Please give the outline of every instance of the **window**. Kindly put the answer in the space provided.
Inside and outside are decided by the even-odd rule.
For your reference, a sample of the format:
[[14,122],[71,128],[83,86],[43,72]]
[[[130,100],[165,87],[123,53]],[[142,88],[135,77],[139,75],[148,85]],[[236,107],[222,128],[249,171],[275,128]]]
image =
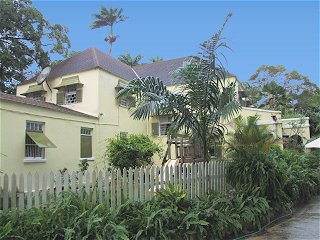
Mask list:
[[81,141],[80,146],[81,144],[80,155],[80,159],[93,159],[92,152],[92,129],[88,128],[81,128],[81,132],[80,133],[81,137]]
[[46,92],[43,87],[43,85],[30,85],[27,91],[21,94],[22,95],[26,96],[28,98],[32,98],[36,100],[38,100],[45,101],[45,97],[44,95]]
[[42,148],[37,145],[32,139],[29,135],[28,132],[42,132],[43,127],[43,123],[35,122],[27,122],[26,130],[27,132],[25,142],[25,158],[33,158],[44,159],[45,157],[45,148]]
[[124,107],[128,108],[129,106],[129,99],[127,98],[121,98],[120,101],[120,106],[122,107]]
[[127,137],[128,136],[128,132],[120,132],[120,137]]
[[42,94],[42,92],[35,92],[31,93],[27,95],[26,96],[26,97],[35,99],[36,100],[46,101],[45,100],[45,98]]
[[60,84],[56,87],[53,88],[58,89],[57,98],[57,104],[60,105],[69,104],[73,104],[82,102],[82,90],[83,84],[79,81],[79,77],[77,76],[72,76],[74,77],[63,78]]
[[77,94],[76,89],[77,91],[76,86],[77,85],[69,85],[71,86],[66,86],[65,91],[65,104],[68,104],[77,103],[77,99],[76,96]]
[[152,123],[152,131],[153,135],[158,136],[164,136],[168,135],[168,132],[172,122],[172,118],[169,116],[160,116],[159,118],[159,122],[157,123]]

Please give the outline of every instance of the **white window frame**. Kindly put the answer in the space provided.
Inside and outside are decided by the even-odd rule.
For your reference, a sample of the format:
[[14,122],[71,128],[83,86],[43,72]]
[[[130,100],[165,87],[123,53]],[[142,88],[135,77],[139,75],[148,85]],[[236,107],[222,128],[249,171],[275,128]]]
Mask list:
[[[159,119],[159,136],[167,136],[168,134],[168,130],[171,124],[172,124],[172,120],[170,119],[173,119],[169,116],[160,116]],[[165,126],[165,131],[161,131],[163,126],[164,128]]]
[[[41,162],[45,162],[47,161],[45,157],[45,148],[41,148],[37,146],[32,140],[30,137],[30,141],[34,143],[27,143],[27,138],[29,138],[26,133],[25,140],[25,144],[24,162],[27,163],[32,163],[37,162],[35,163]],[[27,121],[26,124],[26,131],[32,131],[39,132],[43,132],[44,128],[44,123],[42,122],[31,121]],[[27,146],[32,146],[36,149],[38,149],[41,151],[41,155],[43,156],[33,156],[35,157],[26,156],[27,154]]]
[[[77,103],[77,86],[75,85],[70,85],[65,87],[65,94],[64,101],[65,105],[73,104]],[[71,103],[71,100],[69,103],[68,98],[69,97],[71,96],[74,95],[74,99]]]
[[[80,135],[81,136],[90,136],[91,138],[91,144],[93,144],[92,140],[93,141],[93,139],[92,139],[93,133],[92,135],[93,130],[92,128],[82,127],[81,126]],[[93,161],[96,159],[93,156],[88,158],[81,158],[80,156],[80,161],[86,160],[89,161]],[[93,151],[92,154],[93,155]],[[80,150],[81,152],[81,149]]]
[[124,97],[120,99],[120,105],[119,103],[120,107],[129,108],[129,99],[125,97]]

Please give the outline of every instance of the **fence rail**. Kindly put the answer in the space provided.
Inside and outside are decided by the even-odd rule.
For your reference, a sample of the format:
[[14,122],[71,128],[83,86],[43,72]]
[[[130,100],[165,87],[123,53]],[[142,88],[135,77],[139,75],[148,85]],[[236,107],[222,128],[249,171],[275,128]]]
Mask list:
[[216,162],[187,164],[182,164],[172,167],[162,167],[154,166],[142,168],[117,169],[110,171],[75,172],[53,173],[40,175],[36,173],[33,175],[30,173],[26,175],[20,174],[18,177],[15,173],[10,176],[6,174],[0,176],[0,210],[6,211],[11,208],[17,208],[21,209],[35,207],[40,207],[53,200],[63,191],[71,191],[88,200],[94,203],[103,201],[107,199],[111,208],[115,208],[120,205],[124,200],[141,201],[149,200],[160,188],[164,188],[167,183],[178,185],[186,192],[189,199],[202,196],[210,191],[223,192],[225,189],[225,174],[227,162],[223,161]]

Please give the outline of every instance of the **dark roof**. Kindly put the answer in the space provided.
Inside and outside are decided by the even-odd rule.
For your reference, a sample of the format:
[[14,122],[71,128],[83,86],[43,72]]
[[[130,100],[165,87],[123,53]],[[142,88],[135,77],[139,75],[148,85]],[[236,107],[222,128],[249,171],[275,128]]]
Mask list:
[[[102,52],[95,48],[89,48],[80,53],[73,56],[52,67],[51,71],[48,77],[48,81],[62,76],[87,70],[95,68],[100,68],[104,70],[120,77],[127,80],[131,80],[137,77],[135,73],[136,72],[140,78],[141,77],[152,76],[160,78],[166,85],[171,85],[179,82],[172,77],[172,72],[183,66],[183,63],[191,60],[191,57],[185,57],[169,60],[135,66],[133,69],[129,66],[122,62]],[[20,84],[20,85],[27,84],[35,81],[37,76],[36,76],[31,79]],[[228,76],[233,76],[235,75],[228,74]]]
[[164,84],[169,85],[173,84],[178,82],[172,77],[172,72],[183,66],[183,63],[191,60],[191,57],[184,57],[180,58],[164,61],[155,62],[155,63],[139,65],[134,67],[134,69],[139,76],[139,77],[143,77],[152,76],[160,78],[164,83]]
[[[80,53],[73,56],[52,67],[51,71],[47,79],[50,80],[69,74],[75,73],[95,68],[101,68],[106,71],[125,79],[130,80],[136,77],[130,66],[129,66],[114,58],[102,52],[95,48],[89,48]],[[35,81],[37,76],[36,76],[31,79],[22,83],[21,85],[30,83]]]
[[72,114],[84,117],[97,118],[97,117],[83,113],[64,107],[52,103],[44,102],[46,101],[37,100],[30,98],[21,97],[9,94],[1,93],[0,94],[0,98],[1,102],[2,100],[14,102],[24,104],[33,106],[38,107],[44,108],[55,111],[70,114]]

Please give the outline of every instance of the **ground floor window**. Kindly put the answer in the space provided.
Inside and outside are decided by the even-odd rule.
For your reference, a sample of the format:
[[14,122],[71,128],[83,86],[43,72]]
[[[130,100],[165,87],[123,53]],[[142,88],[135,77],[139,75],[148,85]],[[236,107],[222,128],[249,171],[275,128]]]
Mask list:
[[36,159],[36,158],[40,159],[44,159],[45,157],[45,148],[43,147],[39,147],[36,142],[32,139],[32,136],[38,133],[43,133],[43,127],[44,123],[40,122],[35,122],[27,121],[26,126],[25,148],[25,158],[31,158]]
[[92,129],[90,128],[81,128],[81,133],[80,131],[81,138],[80,149],[81,147],[80,153],[80,157],[81,159],[85,159],[92,158]]

